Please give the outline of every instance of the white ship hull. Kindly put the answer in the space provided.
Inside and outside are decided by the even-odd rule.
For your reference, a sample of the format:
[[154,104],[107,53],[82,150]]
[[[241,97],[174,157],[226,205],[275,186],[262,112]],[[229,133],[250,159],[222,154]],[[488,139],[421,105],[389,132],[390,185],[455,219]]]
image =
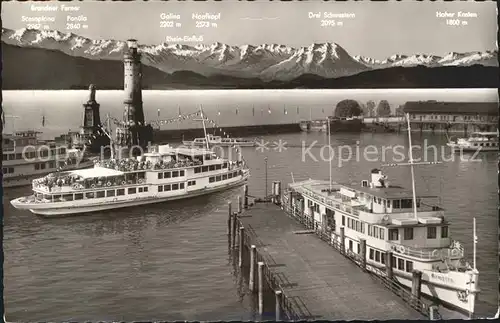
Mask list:
[[26,209],[37,215],[50,216],[57,216],[78,214],[102,211],[121,208],[137,206],[170,201],[189,198],[213,193],[226,190],[233,187],[241,185],[248,179],[249,173],[247,172],[239,179],[217,186],[197,189],[186,192],[179,192],[180,194],[165,196],[164,197],[156,195],[141,196],[134,199],[119,198],[105,198],[99,202],[88,202],[88,200],[84,200],[59,203],[23,203],[21,197],[10,202],[13,206],[19,209]]
[[[251,147],[255,146],[255,142],[211,142],[209,143],[211,146],[228,147],[234,147],[232,146],[241,147]],[[194,146],[201,147],[205,146],[205,143],[196,142],[190,141],[183,141],[183,145],[190,146]]]
[[473,147],[469,145],[463,145],[455,143],[447,143],[447,146],[450,147],[456,151],[473,152],[482,152],[499,151],[499,147],[497,146],[483,147]]
[[[422,278],[421,293],[431,299],[438,300],[443,303],[449,308],[460,311],[460,312],[469,314],[474,312],[474,307],[477,294],[472,294],[465,298],[464,301],[460,301],[458,294],[460,292],[465,292],[452,289],[448,286],[449,287],[444,287],[434,284],[430,283],[424,279],[426,275],[427,277],[429,273],[423,272]],[[411,278],[406,278],[399,276],[394,277],[402,284],[407,287],[411,289],[412,283]]]

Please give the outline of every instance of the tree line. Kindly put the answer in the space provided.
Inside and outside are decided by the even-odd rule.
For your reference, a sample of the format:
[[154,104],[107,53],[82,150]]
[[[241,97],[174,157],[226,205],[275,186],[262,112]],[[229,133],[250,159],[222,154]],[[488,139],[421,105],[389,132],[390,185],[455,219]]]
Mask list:
[[402,116],[404,113],[404,105],[399,105],[392,114],[390,103],[386,100],[382,100],[377,104],[373,100],[369,100],[366,104],[356,101],[358,100],[346,99],[341,101],[336,105],[335,112],[335,116],[340,118],[345,117],[361,116],[370,117],[379,117],[398,116]]

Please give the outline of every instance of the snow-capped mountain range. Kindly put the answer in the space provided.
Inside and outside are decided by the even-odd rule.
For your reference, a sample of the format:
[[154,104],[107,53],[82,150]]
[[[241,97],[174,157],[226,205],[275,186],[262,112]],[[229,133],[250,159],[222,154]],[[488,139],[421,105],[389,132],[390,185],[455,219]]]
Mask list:
[[[210,45],[201,44],[194,46],[164,43],[156,45],[140,45],[139,50],[143,55],[143,63],[168,73],[183,70],[191,71],[207,76],[218,74],[242,77],[256,77],[266,80],[290,80],[304,74],[313,74],[327,78],[334,78],[352,75],[369,70],[393,67],[410,67],[420,65],[431,67],[448,66],[468,66],[476,64],[487,66],[498,66],[497,51],[458,53],[452,52],[442,56],[418,54],[409,56],[405,55],[394,55],[384,60],[378,60],[361,56],[352,56],[337,43],[323,43],[297,48],[275,44],[232,46],[216,42]],[[83,57],[94,60],[121,60],[127,42],[119,40],[93,40],[71,33],[64,33],[54,30],[35,30],[25,29],[13,30],[2,28],[2,41],[7,44],[23,47],[34,47],[59,51],[72,56]]]

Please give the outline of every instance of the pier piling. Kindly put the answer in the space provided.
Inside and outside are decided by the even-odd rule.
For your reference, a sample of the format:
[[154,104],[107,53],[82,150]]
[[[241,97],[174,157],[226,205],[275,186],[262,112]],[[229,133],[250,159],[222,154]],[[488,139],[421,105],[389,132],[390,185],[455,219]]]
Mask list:
[[242,267],[243,259],[244,240],[244,227],[240,227],[239,230],[239,265],[240,269]]
[[249,290],[252,292],[254,292],[255,288],[255,274],[256,254],[256,247],[255,245],[251,245],[250,254],[250,262],[249,281]]
[[242,201],[241,196],[238,196],[238,202],[237,211],[239,215],[242,211]]
[[282,291],[277,290],[276,292],[275,290],[275,320],[277,321],[281,321],[281,313],[282,295]]
[[258,306],[259,314],[262,315],[263,313],[263,292],[264,284],[263,286],[264,280],[263,282],[264,279],[263,274],[264,276],[263,269],[264,263],[262,262],[258,262]]
[[232,218],[232,222],[231,239],[231,247],[234,248],[236,244],[237,225],[237,221],[238,221],[236,213],[233,213]]
[[386,251],[385,255],[386,271],[387,278],[390,280],[392,280],[393,276],[393,259],[392,252],[390,251]]
[[341,253],[344,254],[345,254],[345,229],[346,228],[342,227],[340,229],[340,235],[341,243],[340,241],[341,249]]
[[245,184],[243,188],[244,194],[244,209],[247,209],[248,207],[248,184]]
[[366,270],[367,257],[366,256],[366,239],[360,239],[360,254],[362,262],[362,264],[361,265],[363,270]]
[[232,213],[232,203],[230,200],[228,203],[228,212],[227,229],[228,235],[232,234],[231,233],[231,229]]
[[420,300],[421,292],[421,282],[422,272],[417,270],[413,270],[412,275],[412,281],[411,292],[414,299],[416,301]]

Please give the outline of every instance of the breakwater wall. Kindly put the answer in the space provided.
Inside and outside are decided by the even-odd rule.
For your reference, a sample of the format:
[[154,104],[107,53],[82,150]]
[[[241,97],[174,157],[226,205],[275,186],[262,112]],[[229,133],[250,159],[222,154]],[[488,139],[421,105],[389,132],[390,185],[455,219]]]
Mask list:
[[[292,123],[290,124],[279,124],[257,125],[238,126],[228,127],[222,127],[223,131],[231,137],[241,137],[258,136],[272,134],[297,133],[302,131],[298,123]],[[169,141],[181,141],[184,137],[184,140],[191,140],[199,137],[203,137],[204,133],[202,128],[193,128],[189,129],[176,129],[162,130],[156,129],[153,133],[153,140],[155,143]],[[208,133],[214,133],[214,129],[212,128],[207,128]],[[222,135],[221,131],[219,130],[215,132],[216,135]]]

